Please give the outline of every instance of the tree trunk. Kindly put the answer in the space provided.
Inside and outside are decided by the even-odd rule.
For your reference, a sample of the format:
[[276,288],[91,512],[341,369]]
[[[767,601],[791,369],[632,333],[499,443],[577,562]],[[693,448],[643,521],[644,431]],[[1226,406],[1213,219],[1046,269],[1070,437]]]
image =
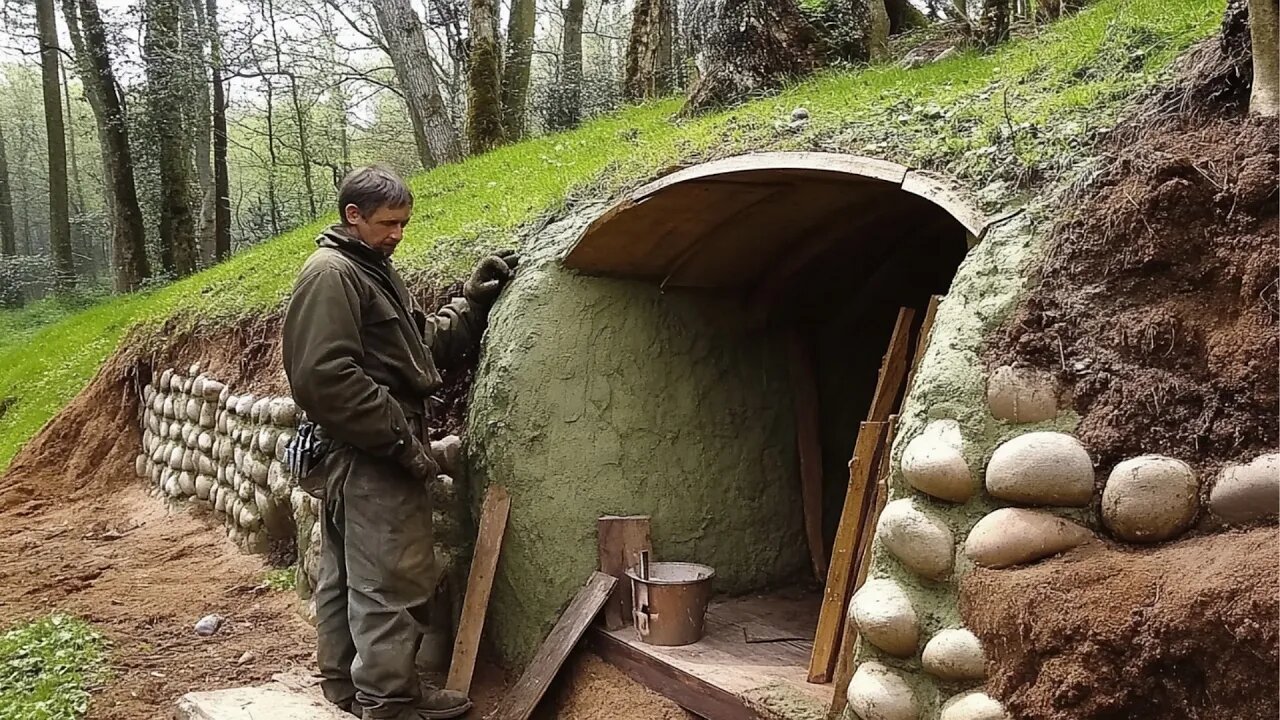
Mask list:
[[406,102],[414,129],[419,158],[424,168],[428,169],[440,164],[458,161],[463,156],[456,129],[451,125],[439,88],[420,18],[407,0],[374,0],[375,15],[398,79],[401,92]]
[[500,56],[497,33],[498,17],[497,0],[471,0],[470,28],[471,38],[468,66],[468,81],[467,136],[470,153],[477,154],[485,152],[500,144],[503,138],[503,119]]
[[58,288],[74,287],[75,277],[73,250],[71,242],[66,143],[59,71],[59,50],[53,0],[37,0],[36,5],[41,61],[43,100],[47,139],[50,224],[50,247]]
[[200,212],[197,235],[200,262],[201,266],[208,266],[213,263],[215,255],[215,223],[216,201],[211,155],[212,149],[212,113],[211,86],[205,44],[213,41],[202,0],[183,0],[188,10],[186,14],[194,27],[197,42],[188,44],[189,51],[199,55],[200,62],[193,67],[193,71],[198,73],[198,82],[191,107],[192,113],[191,134],[193,141],[196,174],[200,195]]
[[688,115],[740,103],[752,95],[773,91],[789,80],[809,73],[822,66],[825,48],[818,34],[800,12],[794,0],[725,0],[703,20],[710,33],[706,40],[706,69],[692,89],[689,98],[681,112]]
[[269,217],[273,236],[278,236],[281,231],[281,227],[276,178],[276,170],[278,163],[276,148],[274,112],[274,88],[270,76],[264,76],[265,87],[267,140],[268,148],[269,166],[266,170],[269,208]]
[[1250,113],[1273,117],[1280,114],[1280,59],[1280,50],[1277,46],[1277,24],[1280,20],[1278,9],[1279,0],[1249,0],[1249,24],[1252,49],[1253,81],[1249,107]]
[[562,43],[562,60],[563,66],[561,110],[558,114],[562,122],[559,129],[565,129],[577,126],[581,121],[583,74],[582,30],[585,7],[585,0],[568,0],[564,13]]
[[1009,35],[1009,0],[984,0],[982,17],[977,30],[977,41],[983,47],[990,48],[1006,40]]
[[510,141],[520,140],[524,133],[532,54],[536,24],[536,0],[512,0],[507,32],[505,59],[503,65],[502,97],[503,127],[505,138]]
[[186,71],[181,10],[177,0],[145,0],[146,21],[144,48],[150,116],[157,144],[160,196],[159,228],[162,268],[177,277],[188,275],[196,269],[198,256],[195,233],[195,220],[190,195],[192,145],[187,123],[183,122],[183,103],[190,89],[190,74]]
[[882,0],[830,0],[819,17],[818,24],[826,44],[834,57],[848,63],[866,63],[886,59],[888,52],[888,38],[891,27],[891,19]]
[[71,202],[70,217],[73,257],[77,246],[83,251],[81,273],[89,277],[95,285],[98,277],[99,257],[95,241],[86,237],[84,225],[85,202],[78,162],[78,155],[75,142],[75,122],[72,104],[71,91],[65,63],[60,63],[60,72],[65,114],[65,123],[68,130],[66,134],[69,172],[69,186]]
[[[667,0],[636,0],[634,7],[626,59],[624,84],[625,96],[631,102],[658,97],[664,88],[661,76],[664,45],[662,36],[669,31],[668,11],[670,6]],[[671,39],[668,37],[667,50]]]
[[16,232],[14,223],[12,193],[9,177],[9,171],[2,125],[0,127],[0,255],[15,256],[17,252]]
[[925,14],[909,0],[885,0],[884,4],[890,21],[890,34],[894,35],[914,29],[923,28],[929,26],[929,21]]
[[63,0],[63,10],[75,50],[86,99],[94,112],[104,168],[104,194],[111,221],[111,260],[114,290],[124,292],[136,290],[151,273],[146,251],[144,224],[136,187],[132,156],[128,136],[129,127],[110,60],[106,29],[95,0]]
[[307,125],[298,90],[296,74],[284,68],[281,49],[276,29],[275,4],[273,0],[267,0],[266,4],[268,24],[270,28],[276,72],[285,75],[289,85],[290,99],[294,115],[299,151],[299,160],[302,167],[305,192],[307,196],[308,219],[315,219],[317,212],[312,171],[312,161],[307,138]]
[[210,60],[212,80],[212,124],[214,191],[215,197],[214,220],[214,259],[220,263],[231,255],[231,212],[228,165],[228,143],[226,113],[227,101],[223,76],[221,39],[219,33],[217,0],[206,0],[206,13],[210,31]]

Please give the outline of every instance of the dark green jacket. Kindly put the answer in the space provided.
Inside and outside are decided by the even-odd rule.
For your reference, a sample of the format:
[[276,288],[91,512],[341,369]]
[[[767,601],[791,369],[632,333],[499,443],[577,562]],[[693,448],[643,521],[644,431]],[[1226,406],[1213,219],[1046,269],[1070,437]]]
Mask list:
[[389,259],[353,237],[337,224],[316,238],[318,247],[298,275],[283,326],[283,362],[295,402],[330,437],[376,456],[395,455],[409,443],[413,433],[408,419],[428,415],[428,398],[442,383],[437,367],[449,368],[477,346],[486,321],[487,308],[478,308],[458,297],[433,316],[422,313]]

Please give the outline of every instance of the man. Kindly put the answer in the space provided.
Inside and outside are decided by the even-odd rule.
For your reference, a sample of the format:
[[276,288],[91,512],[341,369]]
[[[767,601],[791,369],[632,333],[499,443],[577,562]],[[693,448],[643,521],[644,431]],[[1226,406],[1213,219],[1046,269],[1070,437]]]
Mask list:
[[440,470],[423,441],[431,394],[442,384],[437,367],[449,367],[477,347],[489,310],[519,262],[514,254],[489,257],[480,263],[459,297],[431,317],[417,307],[390,259],[410,221],[414,197],[401,179],[384,169],[372,167],[352,171],[339,188],[340,223],[323,232],[297,280],[283,326],[284,363],[294,399],[331,447],[302,482],[315,488],[322,480],[324,504],[320,571],[315,592],[318,652],[324,694],[330,701],[366,720],[455,718],[472,706],[464,694],[437,689],[423,697],[414,664],[440,573],[434,558],[431,503],[427,484]]

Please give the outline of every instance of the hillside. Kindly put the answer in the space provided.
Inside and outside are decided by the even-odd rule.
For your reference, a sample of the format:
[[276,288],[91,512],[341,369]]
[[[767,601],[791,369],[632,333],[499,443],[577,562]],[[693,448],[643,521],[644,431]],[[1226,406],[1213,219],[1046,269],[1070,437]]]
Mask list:
[[[1162,79],[1171,60],[1218,25],[1223,5],[1213,0],[1104,0],[1082,13],[988,55],[966,53],[913,70],[892,66],[825,74],[773,98],[693,121],[672,123],[677,102],[661,102],[630,109],[570,132],[529,141],[414,177],[417,212],[399,261],[418,282],[440,286],[457,277],[482,250],[508,243],[515,230],[577,195],[607,195],[673,165],[757,149],[819,149],[875,155],[917,167],[942,170],[982,190],[982,202],[997,208],[1044,179],[1059,179],[1084,167],[1099,136],[1111,125],[1126,98]],[[0,328],[25,328],[0,339],[0,468],[87,383],[133,329],[138,347],[155,348],[198,323],[204,332],[277,311],[322,222],[293,230],[199,274],[159,290],[115,298],[36,329],[20,310],[0,316]],[[807,107],[812,119],[798,130],[785,126],[793,107]]]

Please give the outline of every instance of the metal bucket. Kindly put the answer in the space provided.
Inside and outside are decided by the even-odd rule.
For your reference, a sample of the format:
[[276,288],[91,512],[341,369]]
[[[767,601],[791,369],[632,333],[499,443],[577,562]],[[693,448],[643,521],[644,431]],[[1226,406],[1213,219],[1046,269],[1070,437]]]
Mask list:
[[628,569],[627,574],[631,581],[633,595],[635,627],[640,641],[651,645],[668,646],[687,645],[698,641],[703,636],[705,615],[711,594],[711,582],[715,574],[714,569],[706,565],[680,562],[652,562]]

